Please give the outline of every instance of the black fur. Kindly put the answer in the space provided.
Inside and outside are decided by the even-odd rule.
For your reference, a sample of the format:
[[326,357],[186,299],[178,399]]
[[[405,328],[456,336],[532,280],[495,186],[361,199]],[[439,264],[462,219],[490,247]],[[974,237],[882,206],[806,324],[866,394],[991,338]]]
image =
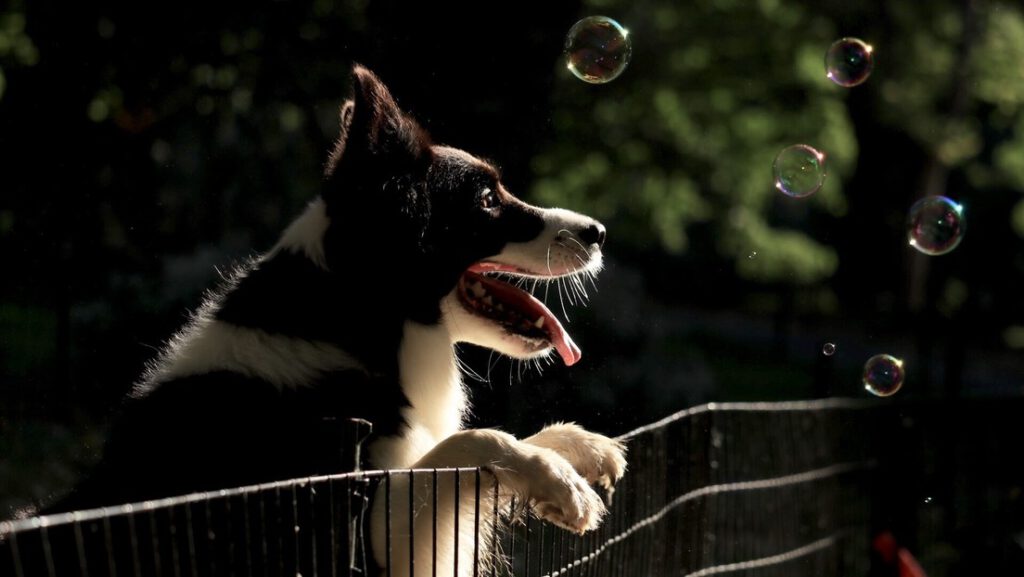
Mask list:
[[[331,373],[301,387],[282,387],[237,373],[215,372],[142,387],[126,404],[95,474],[46,512],[92,507],[310,475],[344,472],[353,468],[352,455],[345,453],[344,422],[353,416],[373,422],[376,435],[391,435],[405,426],[399,410],[408,404],[400,385],[397,353],[407,319],[427,324],[439,322],[441,298],[453,289],[459,277],[471,264],[501,251],[506,242],[535,239],[545,224],[537,210],[513,198],[501,185],[497,169],[444,148],[433,147],[426,133],[400,110],[383,85],[367,69],[356,67],[353,74],[354,97],[342,106],[340,136],[327,164],[322,194],[331,223],[323,239],[327,270],[318,267],[304,255],[283,249],[270,258],[246,265],[208,307],[216,320],[269,333],[332,343],[357,358],[365,369]],[[500,193],[500,205],[485,210],[480,204],[480,193],[487,188]]]

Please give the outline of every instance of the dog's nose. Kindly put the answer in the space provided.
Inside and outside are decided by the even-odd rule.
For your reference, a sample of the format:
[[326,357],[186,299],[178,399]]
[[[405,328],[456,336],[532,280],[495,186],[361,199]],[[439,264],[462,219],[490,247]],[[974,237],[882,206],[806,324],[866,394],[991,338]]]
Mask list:
[[606,230],[604,226],[597,222],[595,222],[579,232],[578,237],[586,244],[597,244],[599,247],[603,245],[606,237]]

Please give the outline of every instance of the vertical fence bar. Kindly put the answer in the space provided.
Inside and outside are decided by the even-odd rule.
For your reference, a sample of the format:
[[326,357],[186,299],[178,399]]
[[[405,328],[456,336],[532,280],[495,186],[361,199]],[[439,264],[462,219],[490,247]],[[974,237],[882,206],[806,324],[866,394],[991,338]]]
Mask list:
[[133,569],[135,577],[141,577],[141,565],[138,547],[138,539],[136,529],[134,507],[131,505],[125,505],[124,510],[127,514],[127,520],[129,531]]
[[479,551],[480,507],[480,469],[476,467],[474,476],[475,484],[474,509],[474,534],[473,541],[474,545],[473,558],[473,577],[479,577],[478,571],[479,569]]
[[392,577],[392,526],[391,479],[392,475],[389,470],[385,476],[385,523],[386,573],[387,577]]
[[266,500],[261,492],[259,496],[259,523],[260,545],[260,552],[262,556],[262,561],[259,566],[263,568],[263,577],[267,576],[268,567],[267,566],[270,562],[269,548],[266,542]]
[[438,535],[438,472],[436,468],[432,472],[432,522],[433,526],[432,535],[432,577],[437,577],[437,557],[438,545],[437,541]]
[[[175,506],[169,506],[168,511],[169,533],[171,537],[172,544],[171,551],[171,560],[174,577],[182,577],[181,573],[180,552],[180,538],[178,535],[178,526],[175,517]],[[82,577],[86,577],[84,574]]]
[[244,491],[242,494],[243,518],[244,532],[244,544],[245,550],[244,554],[246,573],[246,577],[253,577],[252,566],[252,543],[249,495],[249,491]]
[[284,560],[284,534],[283,511],[283,507],[281,499],[281,490],[279,485],[275,485],[274,489],[275,495],[275,506],[277,525],[275,533],[277,537],[277,547],[278,575],[283,577],[285,575]]
[[301,548],[300,533],[302,530],[300,523],[298,504],[298,486],[293,482],[290,486],[292,498],[292,514],[294,545],[293,569],[298,575],[301,562]]
[[[327,482],[328,494],[329,526],[330,553],[331,571],[331,577],[337,577],[337,553],[338,547],[336,537],[336,507],[334,493],[335,480],[330,478]],[[348,522],[346,517],[346,523]]]
[[16,531],[12,531],[10,534],[12,561],[15,577],[24,577],[24,571],[21,559],[20,550]]
[[544,567],[544,558],[547,547],[546,538],[546,524],[538,518],[539,530],[539,537],[537,546],[538,566],[537,576],[540,577],[545,574]]
[[497,546],[500,536],[498,525],[499,513],[499,496],[497,480],[495,475],[493,485],[494,489],[493,493],[492,514],[490,562],[491,564],[491,577],[496,577],[496,573],[499,563]]
[[[184,508],[185,512],[186,537],[187,541],[190,572],[192,577],[198,577],[198,572],[196,550],[196,546],[191,509],[191,504],[186,504]],[[112,573],[112,577],[116,574]]]
[[532,514],[527,503],[524,503],[524,512],[525,518],[524,522],[525,526],[524,535],[524,547],[525,573],[524,577],[530,577],[530,544],[531,546],[530,532],[531,518]]
[[159,577],[162,575],[162,570],[161,559],[159,551],[159,547],[158,528],[155,516],[156,516],[156,512],[151,508],[147,509],[147,514],[149,521],[149,526],[151,534],[151,543],[153,554],[153,564],[156,576]]
[[456,468],[454,476],[455,480],[454,485],[454,536],[455,540],[453,556],[453,577],[458,577],[459,544],[460,538],[459,526],[460,506],[460,486],[461,482],[460,473],[460,469]]
[[84,542],[84,537],[82,533],[81,525],[76,514],[76,518],[73,523],[73,527],[76,551],[78,557],[80,576],[83,577],[89,577],[88,565]]
[[408,516],[409,538],[409,576],[413,577],[415,573],[415,544],[414,540],[415,532],[415,485],[414,472],[411,468],[408,473],[408,483],[409,487],[408,496]]
[[316,507],[316,485],[312,479],[308,481],[309,493],[309,524],[310,562],[313,577],[318,577],[317,538]]
[[345,534],[347,538],[345,549],[345,563],[344,574],[348,577],[352,576],[355,553],[354,543],[356,539],[356,531],[353,524],[352,501],[352,484],[351,480],[346,479],[344,484],[345,488],[343,502],[343,506],[345,525]]
[[51,544],[49,538],[49,532],[46,524],[44,522],[39,529],[41,540],[41,547],[43,552],[46,569],[49,577],[56,577]]
[[225,490],[219,492],[219,502],[223,504],[223,532],[227,543],[225,559],[225,565],[230,577],[235,577],[235,538],[231,516],[231,504],[230,499],[226,494]]
[[216,533],[214,529],[211,511],[209,494],[204,499],[204,511],[206,523],[207,535],[207,546],[208,560],[210,568],[210,575],[217,575],[213,543],[215,542],[216,537]]
[[[516,558],[516,532],[514,525],[516,514],[516,503],[514,495],[510,501],[509,508],[508,525],[507,529],[509,534],[509,557],[512,564]],[[497,478],[495,478],[496,496],[498,491]],[[513,572],[515,568],[513,564]]]

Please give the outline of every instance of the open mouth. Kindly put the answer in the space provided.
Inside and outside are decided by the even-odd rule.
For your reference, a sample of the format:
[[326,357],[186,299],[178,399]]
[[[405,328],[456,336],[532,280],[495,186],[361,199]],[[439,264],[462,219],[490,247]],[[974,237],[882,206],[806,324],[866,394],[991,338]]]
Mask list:
[[462,304],[470,311],[498,324],[509,333],[519,337],[539,351],[554,346],[567,367],[581,360],[581,351],[559,321],[545,304],[528,292],[513,285],[496,275],[529,278],[536,278],[540,276],[508,266],[489,262],[481,262],[472,266],[460,277],[457,293]]

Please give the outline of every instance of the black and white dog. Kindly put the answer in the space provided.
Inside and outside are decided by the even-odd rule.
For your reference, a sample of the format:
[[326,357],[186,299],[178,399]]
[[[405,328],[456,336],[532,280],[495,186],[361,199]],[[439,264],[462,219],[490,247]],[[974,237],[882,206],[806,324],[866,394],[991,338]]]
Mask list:
[[[578,533],[597,527],[606,508],[591,485],[610,488],[626,470],[622,444],[571,424],[555,424],[522,441],[497,430],[463,430],[468,403],[454,349],[460,341],[477,344],[522,360],[557,353],[568,366],[580,360],[580,351],[557,319],[537,298],[513,285],[518,280],[593,275],[600,269],[604,227],[593,219],[567,210],[535,208],[506,191],[494,166],[463,151],[432,143],[422,128],[398,107],[384,85],[367,69],[357,66],[353,72],[354,96],[341,107],[341,133],[327,163],[322,193],[284,233],[274,249],[240,268],[171,341],[136,388],[93,476],[50,511],[77,509],[353,469],[333,424],[348,417],[369,420],[374,426],[363,465],[370,468],[484,467],[506,495],[526,504],[541,518]],[[437,562],[471,571],[471,548],[441,537]],[[395,540],[409,535],[408,514],[395,505]],[[394,567],[405,567],[408,549],[396,541]],[[431,538],[420,538],[415,556],[430,559]],[[458,506],[442,493],[437,508]],[[381,531],[383,511],[376,507],[374,527]],[[375,538],[376,557],[383,562],[382,538]]]

